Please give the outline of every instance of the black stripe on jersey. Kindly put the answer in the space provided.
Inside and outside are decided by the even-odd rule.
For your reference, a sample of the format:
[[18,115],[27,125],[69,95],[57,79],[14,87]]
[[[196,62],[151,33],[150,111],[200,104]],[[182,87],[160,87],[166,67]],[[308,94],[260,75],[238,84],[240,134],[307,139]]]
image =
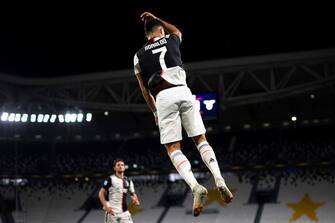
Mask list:
[[127,195],[127,193],[123,193],[122,200],[122,210],[123,212],[127,211],[128,206],[127,205],[126,201]]
[[[127,199],[127,193],[123,193],[122,196],[123,194],[122,199],[122,210],[123,212],[127,211],[127,207],[128,209],[127,205],[126,200],[127,202],[126,197]],[[123,180],[122,185],[122,189],[127,189],[127,191],[128,191],[130,184],[130,183],[127,177],[124,177]]]
[[128,177],[124,177],[123,180],[123,186],[125,189],[129,189],[130,185],[130,179]]

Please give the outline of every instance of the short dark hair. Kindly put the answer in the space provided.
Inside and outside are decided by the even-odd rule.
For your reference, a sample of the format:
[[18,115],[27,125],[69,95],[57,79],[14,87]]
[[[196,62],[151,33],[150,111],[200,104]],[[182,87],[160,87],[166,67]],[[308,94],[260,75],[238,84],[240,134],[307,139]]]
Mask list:
[[156,28],[160,26],[163,27],[163,23],[159,20],[157,19],[149,18],[144,21],[144,30],[146,35],[147,35],[155,30]]
[[117,163],[118,162],[123,161],[121,162],[125,163],[123,159],[121,158],[116,158],[113,162],[113,167],[115,167]]

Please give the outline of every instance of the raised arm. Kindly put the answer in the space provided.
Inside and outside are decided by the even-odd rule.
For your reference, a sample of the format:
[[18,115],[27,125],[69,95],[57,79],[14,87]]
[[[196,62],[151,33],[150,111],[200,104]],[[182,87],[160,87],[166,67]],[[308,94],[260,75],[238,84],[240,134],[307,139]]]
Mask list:
[[174,34],[178,36],[181,40],[182,34],[178,28],[174,25],[165,21],[160,18],[156,17],[156,16],[149,12],[143,12],[140,17],[141,17],[141,20],[144,21],[147,19],[151,19],[150,18],[159,20],[163,25],[166,32],[170,34]]

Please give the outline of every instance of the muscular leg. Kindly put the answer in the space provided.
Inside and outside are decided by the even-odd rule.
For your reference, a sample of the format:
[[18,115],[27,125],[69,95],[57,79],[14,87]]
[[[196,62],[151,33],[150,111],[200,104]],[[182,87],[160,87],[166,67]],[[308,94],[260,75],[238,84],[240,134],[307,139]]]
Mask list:
[[193,203],[193,209],[192,207],[193,216],[199,216],[202,211],[205,199],[207,196],[207,189],[199,184],[195,178],[191,169],[191,165],[189,161],[186,157],[182,152],[180,148],[180,142],[173,142],[175,143],[171,143],[165,144],[166,149],[173,164],[179,173],[191,188],[194,200]]
[[198,184],[197,180],[195,178],[191,169],[191,165],[189,161],[186,156],[182,153],[181,149],[181,145],[180,142],[175,142],[171,143],[165,144],[166,149],[171,160],[176,169],[180,175],[186,182],[190,187],[192,191],[197,184]]
[[212,148],[209,144],[206,139],[206,136],[203,134],[198,136],[192,137],[192,138],[200,153],[203,161],[209,169],[213,175],[215,179],[215,180],[221,178],[223,178],[222,177],[218,164],[215,154]]
[[226,185],[221,173],[214,151],[207,141],[205,135],[203,134],[191,138],[193,139],[193,140],[198,149],[198,150],[201,155],[203,161],[211,172],[215,180],[216,185],[218,188],[221,194],[223,199],[228,203],[233,199],[233,196]]

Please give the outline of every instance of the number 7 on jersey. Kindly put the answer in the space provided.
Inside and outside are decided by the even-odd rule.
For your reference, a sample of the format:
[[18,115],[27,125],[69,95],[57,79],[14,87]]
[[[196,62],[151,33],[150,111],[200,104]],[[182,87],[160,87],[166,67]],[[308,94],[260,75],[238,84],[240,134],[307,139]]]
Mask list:
[[167,51],[167,50],[166,46],[165,46],[152,50],[152,53],[155,54],[160,53],[159,58],[159,62],[162,69],[162,70],[166,70],[167,68],[165,63],[165,59],[164,58]]

